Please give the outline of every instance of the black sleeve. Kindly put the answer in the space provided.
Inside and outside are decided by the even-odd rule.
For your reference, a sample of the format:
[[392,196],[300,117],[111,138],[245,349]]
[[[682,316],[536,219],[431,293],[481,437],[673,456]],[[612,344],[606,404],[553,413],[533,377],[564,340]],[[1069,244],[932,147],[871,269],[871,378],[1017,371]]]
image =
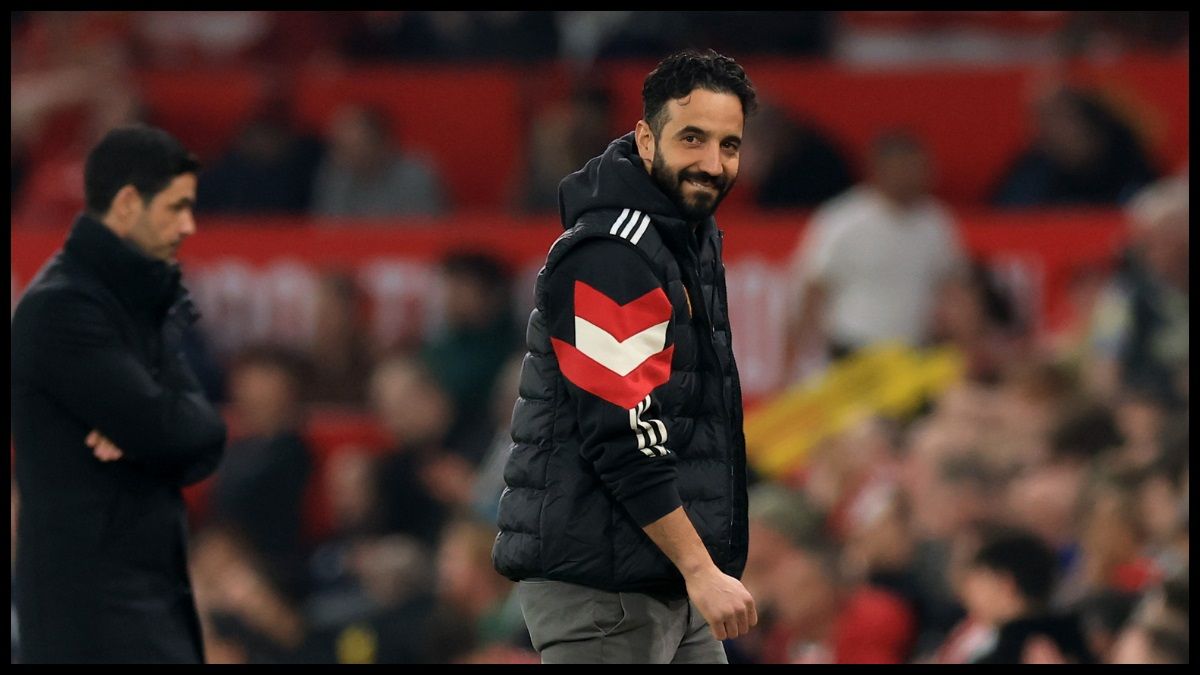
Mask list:
[[612,240],[596,240],[579,244],[556,266],[548,280],[547,317],[554,351],[577,413],[582,435],[582,451],[616,499],[622,503],[639,526],[646,526],[681,506],[677,489],[675,459],[655,391],[669,382],[673,350],[670,303],[663,287],[645,259],[629,244]]
[[[67,290],[41,292],[23,301],[12,321],[12,350],[13,378],[22,378],[60,404],[69,413],[112,440],[125,454],[123,461],[141,462],[178,471],[182,466],[182,482],[197,480],[197,473],[209,474],[224,445],[227,430],[221,417],[198,388],[188,387],[186,373],[176,372],[165,384],[157,381],[124,342],[97,302],[82,293]],[[80,448],[86,448],[81,437]]]
[[[164,370],[162,381],[165,388],[183,394],[195,394],[212,409],[223,427],[224,423],[219,413],[212,404],[205,386],[201,383],[184,350],[181,334],[178,339],[167,344],[169,350],[164,359]],[[223,440],[220,444],[214,444],[198,454],[183,457],[183,465],[175,467],[180,485],[187,486],[196,483],[210,476],[216,471],[224,451],[225,444]]]

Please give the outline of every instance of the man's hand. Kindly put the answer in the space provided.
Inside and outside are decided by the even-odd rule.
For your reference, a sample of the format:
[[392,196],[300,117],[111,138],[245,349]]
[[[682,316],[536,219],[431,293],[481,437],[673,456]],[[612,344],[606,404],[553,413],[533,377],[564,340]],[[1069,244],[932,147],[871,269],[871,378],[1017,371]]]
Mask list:
[[709,625],[714,636],[719,640],[731,639],[748,633],[750,628],[756,625],[758,620],[754,599],[739,580],[723,573],[714,564],[701,572],[685,578],[687,593]]
[[105,437],[97,430],[92,430],[88,435],[86,439],[86,444],[93,449],[93,453],[96,458],[103,462],[108,462],[118,460],[123,457],[123,452],[110,440]]
[[714,636],[719,640],[734,638],[747,633],[751,627],[757,624],[757,614],[753,598],[739,580],[723,573],[713,562],[682,506],[642,529],[679,569],[685,580],[687,593],[709,625]]

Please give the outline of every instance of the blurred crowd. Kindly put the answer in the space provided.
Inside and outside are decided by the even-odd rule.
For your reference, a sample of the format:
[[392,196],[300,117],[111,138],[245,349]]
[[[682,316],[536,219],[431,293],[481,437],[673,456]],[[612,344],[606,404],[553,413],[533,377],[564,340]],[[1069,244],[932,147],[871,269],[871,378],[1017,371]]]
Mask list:
[[[213,11],[205,12],[14,12],[12,18],[12,101],[10,173],[13,213],[25,220],[54,219],[56,206],[77,204],[82,157],[106,130],[124,122],[154,121],[136,84],[136,71],[198,71],[232,65],[257,67],[279,92],[266,95],[235,135],[207,165],[200,179],[200,208],[206,212],[243,215],[392,216],[435,215],[470,205],[453,202],[437,160],[402,144],[385,110],[346,104],[320,132],[300,130],[286,94],[289,73],[302,66],[336,69],[378,63],[461,64],[555,62],[565,64],[574,83],[567,99],[539,102],[531,109],[519,170],[496,178],[507,186],[509,208],[522,213],[553,213],[558,179],[604,149],[613,129],[611,94],[589,77],[595,64],[622,58],[651,59],[687,46],[711,47],[738,57],[760,55],[856,64],[864,61],[891,66],[928,61],[990,63],[1075,56],[1113,59],[1125,53],[1186,53],[1188,23],[1171,12],[668,12],[408,11],[331,12]],[[1066,88],[1049,91],[1035,102],[1036,129],[1027,147],[996,180],[989,201],[999,207],[1121,203],[1165,169],[1148,158],[1144,140],[1097,90]],[[811,208],[853,185],[858,164],[823,128],[779,107],[770,107],[756,123],[756,134],[749,137],[743,181],[757,206]],[[986,50],[979,40],[1015,41],[1021,49]],[[930,53],[909,53],[918,44]]]
[[[932,194],[931,157],[920,139],[901,129],[880,133],[860,174],[820,131],[769,106],[755,122],[758,148],[744,165],[759,205],[816,208],[793,257],[787,369],[798,382],[879,342],[954,346],[967,364],[963,379],[908,418],[873,418],[821,443],[802,466],[777,481],[752,476],[750,555],[744,581],[758,602],[759,628],[727,645],[732,661],[744,663],[965,662],[1186,663],[1189,659],[1189,175],[1156,169],[1132,133],[1093,91],[1061,88],[1037,102],[1035,136],[991,194],[993,205],[1121,205],[1128,221],[1127,243],[1107,268],[1080,270],[1072,283],[1072,319],[1059,333],[1045,335],[1018,290],[960,243],[951,210]],[[193,514],[192,573],[210,661],[231,663],[536,662],[511,582],[494,573],[490,557],[525,330],[514,314],[514,273],[486,252],[462,250],[445,257],[439,268],[440,330],[397,344],[378,344],[368,331],[370,306],[350,270],[330,273],[319,284],[315,335],[304,350],[255,344],[226,362],[211,358],[201,335],[192,335],[192,360],[211,394],[225,404],[233,433],[224,460]],[[15,13],[13,17],[12,195],[15,213],[80,184],[82,154],[108,127],[142,115],[122,73],[135,65],[165,66],[250,58],[276,64],[305,59],[461,61],[563,59],[582,64],[608,57],[656,55],[699,38],[715,47],[826,58],[887,48],[878,26],[854,27],[838,12],[757,13],[503,12],[371,12]],[[325,139],[296,133],[283,102],[263,109],[199,180],[199,209],[216,213],[353,215],[436,214],[455,207],[429,159],[401,148],[376,110],[355,106],[341,110]],[[610,93],[581,83],[567,100],[540,111],[514,209],[553,212],[558,181],[608,143]],[[1062,13],[1045,38],[1053,50],[1186,49],[1186,18],[1117,19],[1103,11]],[[311,416],[331,408],[370,417],[386,442],[321,450],[310,432]],[[86,124],[51,148],[26,143],[55,110],[87,108]],[[762,36],[752,43],[723,45],[738,35]]]
[[[795,338],[801,379],[883,341],[953,346],[968,364],[960,381],[907,418],[875,417],[819,444],[803,465],[778,479],[752,478],[750,555],[744,581],[759,603],[760,626],[728,645],[732,660],[745,663],[964,662],[1187,662],[1189,541],[1188,176],[1162,179],[1134,195],[1127,210],[1129,241],[1107,270],[1083,276],[1075,295],[1075,321],[1058,334],[1040,337],[1005,281],[961,250],[948,215],[925,190],[922,149],[910,137],[889,134],[876,143],[871,178],[821,207],[797,248],[795,308],[805,332]],[[192,573],[211,661],[231,662],[535,662],[512,583],[493,572],[490,554],[523,350],[519,322],[513,318],[512,273],[487,253],[460,251],[442,260],[438,282],[445,317],[439,332],[406,344],[378,345],[368,336],[365,302],[349,274],[332,273],[322,280],[316,334],[306,352],[268,344],[247,348],[209,377],[220,386],[232,432],[225,458],[193,516]],[[331,407],[370,416],[386,443],[318,448],[308,418]],[[892,261],[880,278],[867,273],[881,237]]]

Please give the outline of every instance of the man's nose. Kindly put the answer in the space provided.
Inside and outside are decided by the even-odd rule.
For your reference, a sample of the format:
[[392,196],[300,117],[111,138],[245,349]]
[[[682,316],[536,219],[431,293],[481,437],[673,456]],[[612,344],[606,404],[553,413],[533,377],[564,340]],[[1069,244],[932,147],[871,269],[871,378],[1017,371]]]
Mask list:
[[699,170],[712,177],[720,177],[723,173],[723,167],[721,162],[720,147],[715,145],[710,149],[706,150],[698,166]]
[[181,217],[182,219],[180,232],[183,237],[188,237],[196,232],[196,225],[194,216],[190,210],[187,210]]

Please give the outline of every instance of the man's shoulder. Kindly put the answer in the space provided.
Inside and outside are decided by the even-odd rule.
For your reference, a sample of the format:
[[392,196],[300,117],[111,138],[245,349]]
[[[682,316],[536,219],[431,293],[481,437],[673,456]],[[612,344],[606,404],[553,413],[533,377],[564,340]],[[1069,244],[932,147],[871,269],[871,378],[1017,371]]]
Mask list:
[[15,328],[26,321],[36,321],[52,314],[86,312],[91,308],[102,310],[104,303],[100,284],[91,282],[86,276],[73,269],[72,265],[60,256],[56,256],[38,273],[25,290],[14,309],[11,325]]
[[662,244],[653,225],[651,216],[636,209],[629,208],[615,209],[594,210],[582,215],[571,228],[565,231],[551,246],[550,260],[560,261],[566,257],[605,257],[614,256],[623,257],[627,254],[641,256],[648,261]]
[[652,225],[652,215],[631,207],[624,208],[608,208],[592,210],[580,216],[572,229],[591,234],[601,234],[625,241],[635,246],[652,241],[655,231]]
[[843,229],[872,221],[872,215],[881,210],[878,198],[869,188],[860,185],[851,188],[827,201],[813,213],[812,219],[813,225],[826,230],[835,229]]
[[953,228],[954,224],[954,219],[953,212],[950,206],[935,196],[930,195],[923,202],[921,206],[923,214],[923,219],[932,224],[941,230],[947,230]]

